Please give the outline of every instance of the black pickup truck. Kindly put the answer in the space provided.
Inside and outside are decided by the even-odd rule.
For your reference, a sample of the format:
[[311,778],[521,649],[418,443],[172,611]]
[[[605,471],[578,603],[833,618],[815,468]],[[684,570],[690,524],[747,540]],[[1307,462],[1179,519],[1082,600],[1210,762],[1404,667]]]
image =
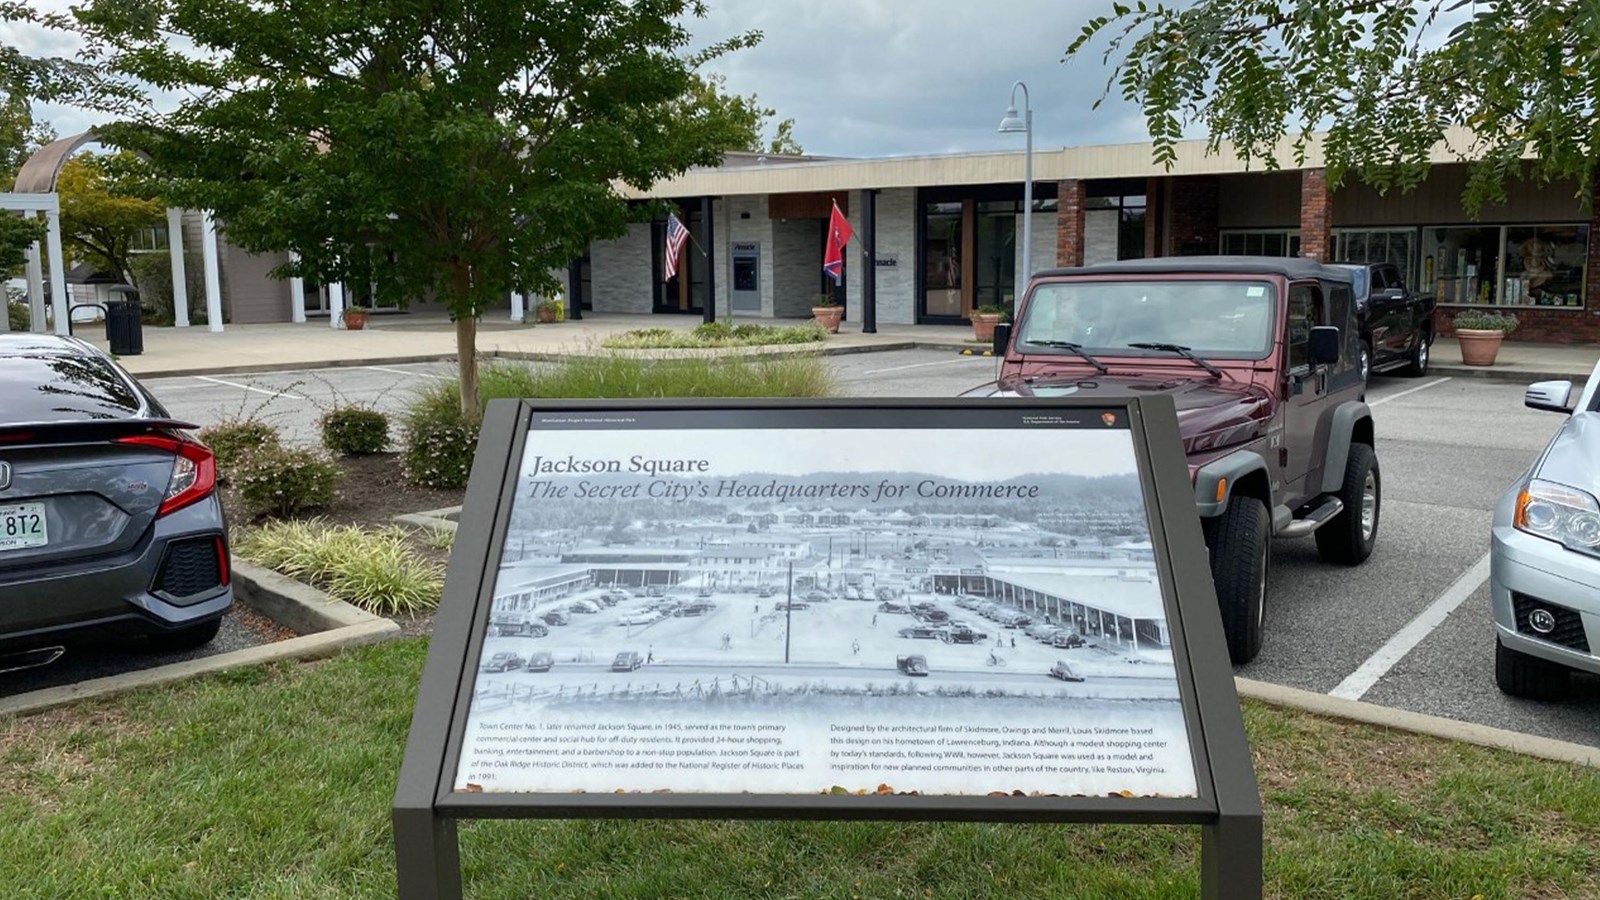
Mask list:
[[1419,377],[1427,373],[1431,344],[1434,339],[1433,317],[1436,299],[1430,294],[1411,293],[1397,265],[1390,263],[1334,263],[1337,267],[1349,270],[1352,276],[1358,324],[1362,339],[1360,368],[1363,379],[1373,373],[1397,370],[1406,376]]

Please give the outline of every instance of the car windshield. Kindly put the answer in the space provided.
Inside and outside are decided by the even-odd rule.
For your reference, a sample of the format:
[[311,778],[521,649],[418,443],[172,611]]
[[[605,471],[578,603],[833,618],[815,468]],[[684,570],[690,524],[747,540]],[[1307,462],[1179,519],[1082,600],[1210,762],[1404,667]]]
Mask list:
[[1144,282],[1116,281],[1072,281],[1040,284],[1031,293],[1018,328],[1018,342],[1028,354],[1052,352],[1052,345],[1072,344],[1094,353],[1107,353],[1137,343],[1171,343],[1189,348],[1199,357],[1259,359],[1271,350],[1275,289],[1268,281],[1238,280],[1165,280]]

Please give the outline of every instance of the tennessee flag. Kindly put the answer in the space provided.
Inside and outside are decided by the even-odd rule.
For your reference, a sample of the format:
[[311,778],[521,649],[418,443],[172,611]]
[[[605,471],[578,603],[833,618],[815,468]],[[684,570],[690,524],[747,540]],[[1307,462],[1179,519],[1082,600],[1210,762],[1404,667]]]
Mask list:
[[833,278],[836,284],[842,283],[842,268],[844,247],[853,235],[853,230],[835,202],[831,212],[823,268],[825,273]]

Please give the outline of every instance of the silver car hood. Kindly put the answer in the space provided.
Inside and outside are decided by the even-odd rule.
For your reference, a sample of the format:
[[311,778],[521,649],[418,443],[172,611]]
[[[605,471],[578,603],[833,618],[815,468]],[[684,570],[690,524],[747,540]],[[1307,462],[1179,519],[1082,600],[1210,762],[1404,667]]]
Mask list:
[[1600,497],[1600,412],[1585,412],[1574,413],[1557,433],[1531,473],[1536,477],[1586,491]]

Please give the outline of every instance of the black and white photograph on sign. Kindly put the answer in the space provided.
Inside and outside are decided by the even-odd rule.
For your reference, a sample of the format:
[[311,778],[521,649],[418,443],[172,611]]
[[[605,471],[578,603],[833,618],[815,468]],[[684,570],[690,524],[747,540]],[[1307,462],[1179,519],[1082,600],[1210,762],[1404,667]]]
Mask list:
[[537,421],[527,437],[453,785],[469,792],[678,792],[811,794],[836,789],[947,795],[1196,796],[1197,782],[1131,432],[1120,414],[1095,412],[1087,428],[1044,424],[1001,428],[585,428],[580,417]]

